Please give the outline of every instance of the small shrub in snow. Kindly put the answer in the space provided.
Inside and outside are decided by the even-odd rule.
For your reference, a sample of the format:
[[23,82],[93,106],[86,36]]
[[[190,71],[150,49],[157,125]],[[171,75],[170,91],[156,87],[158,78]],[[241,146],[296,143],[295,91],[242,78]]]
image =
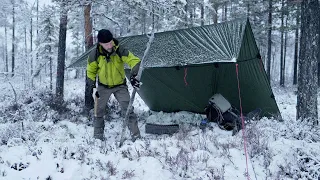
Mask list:
[[86,158],[86,165],[93,165],[94,163],[93,159],[91,158]]
[[23,139],[19,138],[10,138],[7,143],[7,146],[10,147],[19,146],[23,144]]
[[312,151],[307,151],[303,149],[299,148],[301,149],[297,149],[298,159],[299,168],[301,171],[301,176],[309,179],[311,178],[312,179],[320,178],[320,158],[318,154],[319,152]]
[[75,97],[69,100],[67,100],[68,103],[66,104],[72,105],[72,104],[76,107],[82,107],[84,103],[84,98],[81,96],[75,96]]
[[13,123],[17,122],[21,122],[23,119],[23,115],[22,117],[23,113],[20,110],[22,105],[18,104],[20,105],[15,104],[10,106],[9,106],[5,108],[4,109],[2,113],[0,113],[4,115],[2,117],[3,121],[3,122],[0,123],[14,122]]
[[56,158],[57,158],[58,152],[55,148],[53,151],[53,157]]
[[224,176],[225,172],[225,169],[224,164],[220,170],[218,169],[210,169],[208,173],[206,175],[209,179],[210,180],[225,180]]
[[177,172],[179,176],[185,178],[190,177],[186,174],[188,170],[189,172],[192,161],[192,160],[191,156],[189,152],[182,148],[178,153],[176,156],[170,156],[168,151],[166,149],[165,152],[165,162],[169,167],[171,171],[176,172]]
[[77,149],[77,153],[75,154],[75,158],[81,162],[81,164],[85,163],[86,155],[89,151],[88,150],[87,148],[81,145],[81,146],[79,145]]
[[24,169],[26,169],[29,165],[30,163],[29,162],[25,163],[19,162],[21,163],[13,163],[15,164],[11,165],[11,168],[16,170],[21,171]]
[[64,167],[63,167],[58,163],[57,162],[56,167],[57,172],[64,173]]
[[175,157],[167,155],[170,153],[166,152],[165,159],[165,163],[166,163],[170,166],[168,167],[172,167],[176,165],[176,161]]
[[[252,125],[247,126],[246,133],[248,145],[248,151],[251,159],[252,158],[262,155],[263,155],[269,151],[270,149],[268,143],[268,136],[262,132],[261,128],[258,127],[257,123],[250,124]],[[267,155],[266,157],[268,157]],[[269,159],[268,161],[270,161]]]
[[84,99],[77,96],[62,103],[55,100],[54,94],[47,90],[40,90],[35,92],[28,94],[30,92],[24,92],[24,98],[19,99],[18,106],[17,108],[5,107],[3,111],[1,108],[0,112],[1,116],[0,121],[7,122],[21,122],[25,120],[30,120],[38,122],[49,121],[56,123],[61,120],[66,119],[72,122],[80,122],[78,121],[84,122],[79,114],[81,111],[81,104],[83,104]]
[[0,170],[1,175],[0,176],[2,177],[6,177],[7,176],[7,172],[4,170]]
[[150,139],[147,139],[143,142],[145,142],[144,150],[145,148],[145,150],[150,149],[151,142]]
[[111,161],[108,161],[106,165],[107,169],[108,167],[108,172],[110,176],[112,176],[116,175],[117,171],[117,169],[113,164]]
[[140,158],[141,157],[143,153],[142,150],[140,150],[135,147],[135,151],[137,155],[137,158]]
[[220,144],[217,138],[219,138],[217,136],[213,135],[212,136],[208,136],[208,141],[213,144],[216,149],[220,149]]
[[7,145],[8,141],[12,138],[18,138],[20,135],[20,130],[16,127],[18,126],[17,123],[13,123],[15,124],[7,124],[9,125],[0,129],[0,136],[1,142],[0,142],[1,144],[0,145]]
[[192,126],[187,124],[181,124],[179,130],[178,134],[177,132],[176,135],[178,140],[180,141],[184,141],[189,137],[190,133],[191,129],[192,131]]
[[68,150],[68,149],[66,146],[63,150],[63,159],[70,159],[66,157],[69,157],[67,156]]
[[32,92],[32,94],[29,94],[25,92],[24,93],[22,97],[17,104],[18,104],[17,108],[7,107],[4,108],[4,112],[0,113],[3,114],[3,118],[0,119],[5,121],[6,122],[22,122],[26,120],[41,121],[52,120],[53,117],[56,117],[50,107],[51,102],[52,104],[53,97],[52,93],[47,91],[40,91],[36,92]]
[[216,140],[215,138],[216,142],[214,142],[211,140],[209,139],[213,136],[208,136],[208,134],[206,133],[201,133],[201,135],[199,135],[199,137],[198,141],[192,142],[192,138],[191,141],[190,148],[193,152],[198,150],[198,149],[206,151],[209,151],[209,145],[213,143],[213,144],[217,142],[217,138]]
[[[320,179],[320,164],[319,147],[318,145],[320,141],[320,126],[315,126],[311,123],[307,122],[292,120],[288,120],[290,121],[285,121],[285,128],[280,129],[281,138],[282,137],[288,140],[296,141],[297,144],[293,143],[290,157],[284,157],[284,162],[278,165],[279,169],[277,173],[272,175],[278,179],[286,178],[299,179]],[[301,148],[301,142],[304,145]]]
[[302,148],[298,148],[294,150],[293,155],[294,157],[289,160],[287,158],[285,164],[279,166],[279,170],[277,176],[277,177],[281,178],[286,177],[286,178],[301,179],[319,179],[320,177],[320,160],[319,156],[317,156],[318,152],[310,151],[310,149],[306,150]]
[[187,171],[189,170],[191,163],[192,160],[189,155],[189,152],[185,151],[187,150],[181,149],[177,155],[176,158],[176,167],[178,170],[179,171],[180,169],[179,176],[182,177],[186,178],[188,177],[187,175]]
[[283,129],[282,132],[283,135],[288,138],[293,138],[299,140],[304,140],[307,142],[320,142],[320,126],[315,126],[311,123],[313,122],[297,121],[292,120],[286,123],[286,129]]
[[106,168],[103,162],[102,163],[100,159],[97,159],[95,165],[96,163],[96,165],[99,169],[101,171],[106,171]]
[[299,179],[299,175],[296,174],[300,171],[299,170],[296,163],[294,162],[289,162],[285,159],[286,162],[282,165],[283,164],[279,165],[278,164],[279,170],[274,176],[278,179],[290,178],[293,179]]
[[[134,150],[136,158],[142,157],[146,156],[155,157],[161,156],[161,152],[158,152],[160,151],[156,148],[150,148],[150,143],[149,145],[150,141],[148,144],[147,142],[145,146],[141,145],[142,149],[137,148],[139,149],[137,149],[135,146],[135,150]],[[166,145],[162,146],[165,147],[165,146]]]
[[37,152],[33,151],[35,152],[32,152],[32,156],[34,156],[38,159],[37,160],[41,159],[39,158]]
[[[265,129],[258,126],[259,122],[253,122],[248,125],[246,130],[246,134],[248,149],[249,158],[250,158],[252,162],[254,158],[258,159],[262,159],[263,162],[260,164],[262,164],[267,177],[271,176],[270,175],[270,172],[269,167],[272,161],[273,154],[268,142],[269,142],[270,138],[278,136],[279,135],[268,134],[262,130]],[[254,172],[255,172],[255,167],[252,167]]]
[[99,169],[99,171],[104,171],[109,172],[107,173],[111,176],[113,176],[117,174],[117,169],[111,161],[106,162],[108,163],[102,162],[102,161],[98,159],[97,161],[96,159],[96,165]]
[[124,158],[128,158],[131,162],[132,158],[132,154],[131,154],[129,149],[127,150],[125,150],[121,151],[122,157]]
[[66,106],[66,103],[64,103],[56,101],[56,100],[53,93],[49,91],[43,91],[38,94],[38,96],[44,103],[44,105],[48,106],[52,109],[58,112],[59,114],[64,113],[68,110]]
[[202,159],[201,157],[202,160],[201,161],[206,164],[207,164],[208,160],[210,159],[210,155],[207,153],[202,153]]
[[201,162],[205,164],[207,168],[208,159],[209,161],[210,155],[206,152],[204,152],[202,153],[196,157],[196,161],[199,162]]
[[232,158],[231,154],[230,153],[230,149],[235,147],[234,146],[234,145],[230,143],[220,143],[220,147],[222,148],[221,156],[224,157],[222,156],[226,157],[234,166],[234,163],[231,158]]
[[134,171],[135,170],[125,170],[123,174],[122,175],[122,179],[129,179],[134,177],[135,176]]

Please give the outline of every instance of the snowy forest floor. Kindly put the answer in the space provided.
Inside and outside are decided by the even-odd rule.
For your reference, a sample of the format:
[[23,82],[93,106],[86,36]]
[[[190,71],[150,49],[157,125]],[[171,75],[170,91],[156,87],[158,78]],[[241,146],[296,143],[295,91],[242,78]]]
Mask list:
[[[196,126],[204,116],[187,112],[171,113],[151,112],[138,95],[134,103],[135,111],[139,116],[139,124],[143,139],[134,142],[126,141],[123,147],[118,148],[117,144],[120,139],[121,125],[121,119],[118,114],[119,108],[113,96],[108,105],[116,110],[110,112],[111,121],[107,121],[105,130],[106,142],[102,143],[92,138],[93,128],[84,116],[80,115],[83,104],[84,79],[69,80],[65,81],[65,106],[58,106],[53,103],[47,87],[38,88],[34,91],[26,88],[16,79],[10,79],[17,95],[17,102],[15,106],[14,93],[8,81],[1,78],[0,93],[0,179],[15,180],[25,179],[32,180],[41,179],[60,180],[109,179],[113,180],[126,179],[149,180],[192,179],[196,180],[215,179],[246,179],[246,159],[242,131],[233,137],[230,131],[221,130],[216,124],[211,123],[212,129],[203,132]],[[246,125],[246,135],[248,143],[248,166],[250,179],[320,179],[320,134],[319,127],[313,127],[304,122],[295,121],[296,107],[295,87],[284,88],[272,87],[284,121],[280,123],[277,119],[265,118]],[[167,135],[151,135],[145,133],[144,124],[150,121],[157,121],[161,123],[170,121],[181,124],[179,132],[171,136]]]

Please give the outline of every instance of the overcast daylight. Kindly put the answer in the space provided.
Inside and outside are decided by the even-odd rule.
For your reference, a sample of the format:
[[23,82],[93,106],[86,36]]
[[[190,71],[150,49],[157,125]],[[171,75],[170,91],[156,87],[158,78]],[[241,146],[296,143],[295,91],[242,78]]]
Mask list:
[[1,0],[0,17],[0,180],[236,180],[320,180],[320,130],[319,126],[320,46],[320,0],[113,0]]

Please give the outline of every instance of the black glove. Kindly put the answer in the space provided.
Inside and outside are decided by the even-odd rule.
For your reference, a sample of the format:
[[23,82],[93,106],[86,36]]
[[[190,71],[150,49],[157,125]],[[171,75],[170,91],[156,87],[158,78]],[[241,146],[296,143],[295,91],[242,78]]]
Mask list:
[[139,89],[141,85],[141,82],[135,78],[137,77],[132,75],[130,78],[130,82],[133,87]]

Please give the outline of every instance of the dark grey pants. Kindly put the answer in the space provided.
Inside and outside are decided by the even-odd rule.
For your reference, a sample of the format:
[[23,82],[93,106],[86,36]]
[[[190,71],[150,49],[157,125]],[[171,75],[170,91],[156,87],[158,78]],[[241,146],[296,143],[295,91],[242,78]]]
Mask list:
[[[125,116],[129,103],[130,99],[130,96],[128,91],[128,87],[126,85],[122,85],[114,88],[107,88],[103,86],[98,86],[98,92],[100,97],[99,98],[95,97],[95,111],[94,132],[94,138],[103,140],[104,138],[104,129],[105,125],[103,116],[105,115],[106,111],[106,107],[111,94],[114,94],[115,97],[119,103],[121,107],[121,113],[123,117]],[[135,115],[132,109],[131,110],[128,122],[127,121],[128,128],[130,131],[132,138],[136,138],[136,137],[140,136],[140,132],[138,126],[136,113]]]

